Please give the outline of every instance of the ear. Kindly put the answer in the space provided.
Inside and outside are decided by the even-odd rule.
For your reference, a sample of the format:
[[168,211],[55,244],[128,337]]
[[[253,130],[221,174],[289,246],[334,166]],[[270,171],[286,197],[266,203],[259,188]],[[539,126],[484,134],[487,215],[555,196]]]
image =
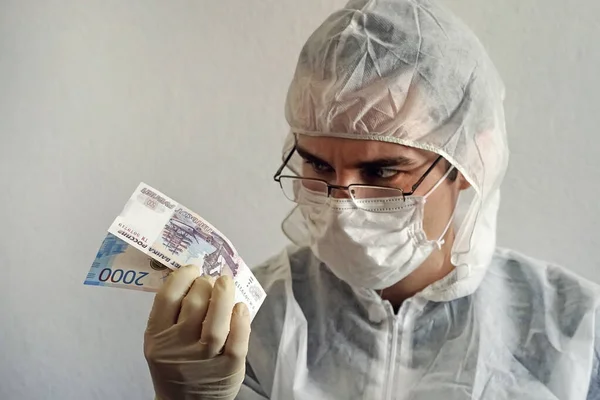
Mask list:
[[461,191],[468,189],[472,186],[470,184],[467,180],[463,175],[462,173],[458,172],[457,179],[456,179],[458,182],[460,192]]

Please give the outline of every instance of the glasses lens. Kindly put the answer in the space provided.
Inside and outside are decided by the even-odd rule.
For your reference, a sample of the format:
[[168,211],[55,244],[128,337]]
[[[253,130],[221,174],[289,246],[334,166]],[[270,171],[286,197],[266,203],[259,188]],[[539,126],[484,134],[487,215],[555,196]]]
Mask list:
[[292,201],[299,204],[324,204],[327,200],[327,184],[322,181],[304,178],[282,176],[280,179],[280,184],[285,196]]
[[381,187],[375,187],[355,185],[351,185],[350,190],[349,190],[352,197],[356,200],[376,199],[380,200],[387,199],[394,199],[403,198],[403,191],[400,189]]

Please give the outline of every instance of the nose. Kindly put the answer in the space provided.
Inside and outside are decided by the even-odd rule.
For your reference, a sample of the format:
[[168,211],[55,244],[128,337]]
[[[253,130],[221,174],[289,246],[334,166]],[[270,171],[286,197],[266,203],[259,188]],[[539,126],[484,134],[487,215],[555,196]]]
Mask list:
[[348,189],[332,188],[331,191],[330,195],[332,198],[339,199],[347,199],[351,198]]
[[[354,183],[353,177],[343,171],[336,176],[336,180],[332,184],[337,186],[346,187]],[[350,199],[351,197],[348,189],[338,188],[332,188],[331,191],[330,196],[337,199]]]

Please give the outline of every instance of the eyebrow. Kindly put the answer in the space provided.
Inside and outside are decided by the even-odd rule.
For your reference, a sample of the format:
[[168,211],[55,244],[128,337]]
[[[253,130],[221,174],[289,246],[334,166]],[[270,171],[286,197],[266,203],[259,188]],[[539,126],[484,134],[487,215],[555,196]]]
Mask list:
[[[409,167],[416,164],[415,160],[402,156],[390,157],[358,162],[352,167],[360,169],[373,169],[391,167]],[[330,165],[329,163],[297,145],[296,150],[301,157],[307,161],[321,164]]]
[[312,154],[306,150],[302,148],[297,146],[296,149],[297,153],[304,159],[307,161],[316,163],[321,164],[329,165],[329,163],[322,159]]

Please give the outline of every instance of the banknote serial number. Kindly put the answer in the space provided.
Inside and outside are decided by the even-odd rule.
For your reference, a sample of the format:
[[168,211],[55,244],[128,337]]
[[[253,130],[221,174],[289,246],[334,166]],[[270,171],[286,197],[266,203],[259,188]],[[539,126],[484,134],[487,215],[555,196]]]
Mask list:
[[104,268],[100,273],[98,278],[100,282],[105,282],[109,281],[113,283],[135,284],[137,286],[144,286],[142,279],[150,273],[146,272],[141,272],[133,270],[127,270],[117,269],[113,270],[110,268]]
[[235,286],[237,287],[242,296],[245,300],[246,304],[251,305],[249,304],[254,304],[254,303],[249,295],[246,291],[244,287],[237,281],[234,281]]

